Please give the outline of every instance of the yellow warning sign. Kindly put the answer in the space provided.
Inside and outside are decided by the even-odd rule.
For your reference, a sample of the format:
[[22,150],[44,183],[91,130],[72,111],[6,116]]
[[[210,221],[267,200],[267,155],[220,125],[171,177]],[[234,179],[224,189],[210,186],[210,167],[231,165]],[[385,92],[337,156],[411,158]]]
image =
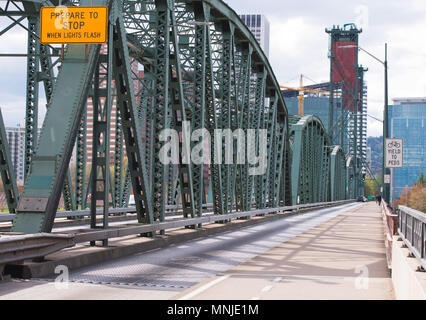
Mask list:
[[84,6],[74,7],[58,6],[56,7],[42,7],[40,15],[41,22],[40,35],[40,41],[44,44],[56,44],[79,43],[104,43],[107,41],[108,9],[106,6]]

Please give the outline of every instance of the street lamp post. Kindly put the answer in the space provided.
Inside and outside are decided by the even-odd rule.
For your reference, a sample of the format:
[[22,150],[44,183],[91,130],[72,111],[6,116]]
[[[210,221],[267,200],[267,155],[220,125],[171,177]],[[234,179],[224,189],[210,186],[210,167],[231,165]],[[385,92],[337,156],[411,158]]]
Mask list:
[[384,83],[385,81],[384,88],[384,105],[383,128],[383,149],[382,172],[382,196],[385,201],[389,204],[389,186],[385,182],[385,175],[390,175],[390,170],[386,168],[385,161],[385,143],[388,136],[388,72],[387,49],[387,43],[385,43],[385,60],[383,61],[378,58],[359,46],[356,45],[340,46],[340,48],[358,48],[358,50],[361,50],[368,54],[371,57],[382,64],[384,67],[384,78],[385,76]]
[[389,186],[387,186],[384,179],[386,175],[390,174],[390,170],[386,168],[385,160],[385,156],[386,146],[385,147],[386,138],[388,138],[388,75],[387,52],[387,42],[385,45],[385,59],[384,63],[385,73],[385,96],[384,115],[383,120],[384,118],[383,129],[383,148],[382,171],[382,185],[383,191],[382,195],[385,201],[389,204]]

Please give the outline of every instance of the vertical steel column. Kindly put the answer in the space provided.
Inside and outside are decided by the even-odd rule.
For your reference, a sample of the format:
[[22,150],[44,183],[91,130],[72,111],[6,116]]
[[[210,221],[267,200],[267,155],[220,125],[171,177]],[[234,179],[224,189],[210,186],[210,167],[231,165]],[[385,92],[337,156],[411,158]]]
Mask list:
[[[265,98],[266,76],[266,71],[261,67],[257,73],[257,77],[255,97],[255,103],[253,112],[252,117],[252,128],[256,130],[255,132],[256,136],[255,149],[248,152],[254,152],[254,155],[258,155],[259,151],[259,129],[264,129],[265,105]],[[263,199],[264,185],[262,176],[257,176],[255,177],[251,176],[250,185],[253,185],[253,180],[255,180],[255,188],[254,192],[255,194],[256,208],[259,209],[264,207]]]
[[[220,127],[220,123],[218,117],[218,109],[216,103],[215,76],[213,65],[213,44],[210,27],[208,25],[207,29],[207,33],[206,76],[206,125],[211,137],[214,137],[214,131]],[[210,184],[212,188],[213,204],[214,214],[224,215],[223,189],[222,180],[222,166],[213,160],[210,166]],[[211,151],[212,149],[211,159],[215,159],[213,156],[217,149],[221,147],[216,145],[215,139],[212,139],[211,144]],[[210,10],[206,5],[205,9]]]
[[3,118],[1,110],[0,111],[0,171],[1,177],[9,211],[9,213],[15,213],[17,206],[19,196],[16,182],[16,178],[12,162],[11,162],[9,145],[6,134]]
[[174,50],[173,54],[170,54],[169,60],[170,102],[172,106],[174,129],[178,132],[182,132],[179,143],[179,175],[179,182],[182,202],[182,206],[184,217],[195,217],[195,212],[194,190],[192,168],[191,162],[190,141],[191,133],[186,131],[187,128],[182,125],[190,118],[191,109],[184,97],[183,88],[182,69],[180,57],[180,52],[178,40],[178,35],[175,16],[173,9],[173,2],[168,4],[170,10],[169,14],[172,32],[172,46]]
[[[108,45],[108,54],[99,56],[94,78],[94,91],[92,99],[93,103],[93,141],[92,164],[91,191],[91,228],[108,228],[109,200],[109,179],[110,173],[109,169],[110,163],[109,159],[110,157],[110,124],[111,106],[112,102],[111,98],[112,72],[112,29],[110,26],[110,37]],[[103,215],[102,225],[98,226],[96,220],[96,212],[98,201],[102,201]],[[103,245],[107,246],[109,240],[103,239]],[[96,245],[93,240],[90,245]]]
[[38,36],[40,27],[39,22],[39,16],[30,16],[28,19],[28,32],[27,55],[27,63],[26,106],[25,131],[25,157],[24,170],[25,180],[28,174],[33,153],[37,144],[38,134],[38,105],[39,85],[38,81],[40,54],[40,44]]
[[167,0],[155,0],[157,20],[157,28],[155,52],[155,93],[152,136],[154,140],[153,147],[153,167],[151,168],[152,184],[152,200],[154,219],[156,221],[164,221],[165,205],[166,167],[160,160],[160,151],[162,144],[159,140],[159,135],[162,130],[167,128],[167,120],[169,112],[169,84],[170,32],[170,2]]
[[86,167],[86,149],[87,115],[87,103],[86,103],[78,129],[77,137],[76,150],[76,166],[75,189],[75,196],[76,208],[79,209],[79,208],[83,210],[86,209],[85,187]]
[[122,121],[119,108],[116,108],[116,116],[115,137],[115,141],[114,164],[114,175],[113,198],[113,203],[114,207],[121,207],[123,200],[122,202],[123,189],[122,191],[123,167],[123,159],[124,153],[123,144],[124,140],[121,122]]
[[277,114],[278,96],[276,92],[275,92],[273,97],[270,99],[269,120],[267,126],[268,131],[267,144],[267,170],[264,176],[264,181],[265,187],[263,200],[265,205],[269,207],[273,207],[273,197],[272,197],[275,184],[275,171],[277,159],[277,145],[276,136]]
[[[273,207],[278,207],[280,204],[280,191],[282,188],[282,178],[285,174],[285,166],[289,165],[285,160],[285,151],[287,135],[286,124],[286,118],[282,116],[278,116],[277,120],[276,137],[275,144],[274,148],[275,148],[276,159],[274,165],[274,171],[273,182],[270,186],[270,195],[272,195],[273,203]],[[285,191],[285,184],[284,186],[284,193]]]
[[[249,128],[250,120],[250,86],[251,64],[252,47],[248,45],[242,48],[241,55],[241,65],[239,71],[240,82],[241,82],[238,90],[241,97],[241,101],[237,101],[240,105],[238,113],[239,113],[238,128],[242,129],[246,135]],[[247,162],[244,163],[237,166],[236,187],[236,209],[240,211],[247,211],[251,209],[248,206],[248,183],[249,175]],[[245,153],[245,161],[247,160],[247,156]],[[247,142],[247,135],[246,140]]]
[[[113,68],[114,79],[117,90],[117,105],[120,110],[121,121],[126,145],[126,151],[128,159],[128,169],[130,178],[132,183],[139,223],[153,223],[153,217],[148,176],[146,172],[146,165],[145,156],[142,152],[142,132],[140,122],[137,118],[138,114],[134,91],[134,85],[131,77],[129,51],[128,53],[127,40],[122,15],[119,14],[115,21],[109,23],[114,23],[113,34],[113,47],[114,51]],[[114,2],[115,10],[120,13],[117,2]]]
[[[227,22],[222,22],[222,46],[221,75],[220,90],[221,96],[220,113],[220,127],[224,133],[228,130],[232,130],[232,125],[231,94],[232,86],[231,80],[232,74],[232,61],[234,52],[233,47],[233,28],[228,20]],[[222,196],[224,201],[224,213],[226,214],[232,212],[231,194],[233,193],[231,179],[232,165],[226,163],[231,160],[226,153],[229,147],[226,145],[230,142],[226,138],[226,133],[222,137],[222,184],[223,192]],[[231,140],[232,138],[232,131],[231,133]]]
[[130,196],[130,190],[132,181],[131,180],[131,176],[130,172],[129,165],[128,165],[125,171],[124,179],[122,185],[122,190],[123,190],[121,202],[120,206],[123,207],[128,207]]
[[[205,115],[206,103],[206,61],[207,25],[195,25],[195,32],[194,65],[194,103],[191,121],[193,130],[204,130],[206,119]],[[203,211],[203,200],[205,192],[204,179],[204,163],[200,164],[193,164],[193,184],[194,190],[195,212],[197,216],[201,216]],[[207,23],[208,20],[204,9],[204,5],[195,3],[194,8],[195,20],[202,23]],[[203,144],[203,160],[205,150]],[[204,142],[204,135],[200,142]],[[193,147],[195,143],[193,141],[192,146]]]

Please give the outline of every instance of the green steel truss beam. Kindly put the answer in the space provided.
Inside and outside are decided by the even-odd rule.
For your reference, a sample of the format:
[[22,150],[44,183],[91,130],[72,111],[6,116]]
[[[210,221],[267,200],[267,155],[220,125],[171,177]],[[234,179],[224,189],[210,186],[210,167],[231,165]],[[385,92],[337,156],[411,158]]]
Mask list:
[[17,214],[13,222],[12,230],[17,232],[34,233],[51,231],[65,177],[67,172],[70,159],[82,113],[85,105],[88,92],[99,52],[99,45],[89,45],[87,59],[85,45],[69,45],[65,54],[61,69],[58,74],[51,100],[51,106],[48,108],[41,132],[37,149],[32,159],[30,168],[18,206]]
[[334,146],[331,153],[330,158],[330,201],[342,200],[346,199],[346,158],[344,152],[340,146]]
[[[97,228],[96,213],[97,207],[100,203],[103,209],[103,218],[101,227],[104,228],[108,227],[109,191],[109,182],[110,172],[109,168],[110,162],[110,117],[112,100],[111,96],[112,72],[112,38],[113,34],[112,29],[110,25],[108,47],[108,55],[100,54],[98,60],[94,76],[92,101],[93,109],[93,132],[92,155],[91,197],[91,203],[90,207],[91,213],[91,228]],[[106,239],[104,243],[106,246]]]
[[122,128],[121,123],[121,118],[120,111],[117,107],[116,112],[115,140],[114,161],[114,180],[113,195],[112,199],[113,203],[113,207],[120,207],[123,202],[123,191],[122,187],[123,179],[123,166],[124,152],[123,148],[124,140]]
[[[241,62],[239,70],[240,85],[237,92],[241,94],[237,102],[238,104],[238,112],[239,116],[238,123],[238,128],[240,128],[246,132],[249,128],[250,114],[250,79],[252,67],[251,61],[252,49],[250,45],[245,45],[241,44]],[[251,210],[248,197],[249,192],[248,190],[249,176],[248,165],[237,165],[236,186],[236,209],[240,211],[246,211]]]
[[[221,67],[220,72],[218,72],[220,84],[219,90],[221,103],[219,105],[218,111],[220,115],[220,127],[224,130],[232,130],[232,124],[231,95],[232,85],[231,80],[233,63],[232,65],[233,51],[233,28],[229,21],[221,23],[222,35],[221,43],[222,49],[221,62]],[[222,152],[221,151],[222,159],[222,197],[224,201],[223,206],[224,209],[223,214],[231,213],[232,205],[231,200],[233,191],[231,180],[232,164],[228,164],[229,160],[233,161],[233,154],[229,155],[226,154],[226,146],[232,142],[226,140],[225,135],[224,135],[220,142],[221,142]]]
[[[212,47],[213,43],[211,27],[207,25],[207,33],[206,76],[205,80],[206,86],[206,127],[209,132],[211,137],[214,137],[214,131],[220,128],[218,117],[217,103],[216,96],[215,69],[213,55],[214,52]],[[216,163],[213,159],[210,169],[210,185],[212,186],[213,206],[215,214],[224,214],[223,188],[222,179],[222,166]],[[212,154],[221,147],[216,145],[215,139],[211,139],[211,146]]]
[[[37,143],[38,133],[38,106],[39,86],[38,79],[40,59],[40,45],[39,38],[35,35],[39,34],[40,23],[38,17],[34,16],[29,16],[28,21],[27,64],[26,105],[25,130],[25,146],[24,173],[25,177],[28,175],[32,157],[33,153],[34,154]],[[24,4],[26,11],[34,12],[36,9],[34,4]]]
[[[254,146],[254,150],[249,150],[248,152],[258,155],[259,153],[259,129],[263,129],[264,125],[265,109],[265,97],[266,77],[266,73],[263,67],[257,73],[257,78],[255,96],[255,103],[251,117],[251,128],[256,130],[256,140]],[[259,209],[264,208],[264,180],[262,175],[255,176],[251,176],[249,187],[251,190],[254,182],[255,182],[254,189],[256,208]]]
[[[207,102],[206,99],[206,79],[207,49],[207,25],[196,25],[195,30],[194,67],[194,87],[193,85],[194,100],[191,120],[192,130],[204,130],[206,123],[206,115],[205,111]],[[195,213],[197,216],[201,216],[203,211],[203,198],[205,197],[204,176],[204,164],[193,164],[193,171],[194,205]],[[200,3],[194,3],[194,9],[195,21],[203,23],[208,22],[207,11],[204,4]],[[195,144],[193,141],[191,147],[193,148]],[[204,159],[204,150],[202,150],[202,155]]]
[[151,223],[154,221],[148,177],[145,165],[146,161],[145,156],[142,151],[142,135],[141,124],[139,120],[134,91],[134,85],[131,77],[130,66],[130,61],[124,24],[121,9],[115,0],[115,16],[112,22],[110,17],[110,22],[113,26],[113,48],[114,52],[113,61],[113,76],[117,90],[117,105],[120,110],[121,120],[126,146],[126,150],[128,161],[128,169],[135,200],[138,217],[138,222]]
[[[289,119],[280,88],[266,57],[254,37],[232,9],[220,0],[111,0],[108,56],[99,54],[100,46],[89,46],[87,60],[84,45],[68,45],[56,82],[47,76],[52,61],[46,59],[51,48],[43,46],[37,49],[37,41],[29,50],[40,50],[41,76],[52,96],[35,154],[29,161],[30,167],[12,230],[30,233],[51,230],[62,187],[65,183],[72,149],[76,143],[75,201],[78,208],[86,208],[87,194],[92,194],[92,210],[96,205],[96,199],[102,199],[105,219],[102,227],[106,227],[110,202],[108,188],[111,192],[112,207],[128,206],[131,188],[134,192],[139,223],[150,223],[164,221],[166,204],[182,205],[184,217],[202,216],[206,195],[206,185],[211,186],[214,214],[225,215],[235,210],[246,211],[253,209],[287,205],[299,199],[300,203],[327,201],[331,194],[330,174],[341,183],[346,177],[342,177],[341,158],[334,158],[321,122],[315,117],[304,119]],[[211,165],[188,163],[183,161],[201,141],[192,141],[189,146],[184,143],[184,136],[205,127],[211,137]],[[231,135],[232,154],[226,155],[225,137],[215,142],[215,133],[217,129],[233,131],[240,128],[247,135],[247,130],[255,130],[255,144],[245,149],[245,164],[236,164],[238,158],[237,138]],[[159,136],[163,129],[176,129],[179,133],[179,164],[164,165],[160,160],[160,153],[164,143]],[[93,143],[94,164],[89,175],[90,184],[85,184],[86,175],[87,97],[93,85],[94,124]],[[255,176],[249,174],[256,165],[247,163],[248,152],[258,156],[264,142],[260,140],[259,129],[266,130],[267,167],[265,175]],[[109,176],[109,118],[116,115],[112,180]],[[216,150],[221,151],[222,164],[215,163]],[[111,98],[116,93],[117,109],[113,112]],[[190,132],[184,132],[184,121],[191,121]],[[136,64],[143,66],[143,76],[135,69]],[[333,196],[345,197],[333,189]],[[205,177],[206,169],[211,173]]]
[[290,131],[290,139],[292,150],[292,174],[291,178],[292,188],[292,200],[293,204],[301,204],[327,201],[328,197],[329,177],[329,155],[327,137],[326,132],[320,120],[314,116],[307,115],[302,117],[298,116],[291,116],[292,123]]
[[19,196],[16,182],[16,178],[12,162],[11,161],[9,146],[6,134],[3,118],[1,110],[0,111],[0,173],[3,185],[3,187],[9,211],[9,213],[15,213],[17,207],[18,201]]
[[86,169],[86,144],[87,122],[87,104],[86,102],[83,112],[78,128],[77,136],[76,149],[76,162],[75,191],[75,195],[76,209],[80,209],[82,210],[86,209],[85,185]]
[[[190,133],[183,127],[183,123],[190,119],[191,115],[191,109],[187,102],[185,101],[183,89],[182,69],[178,39],[176,19],[174,10],[171,10],[170,15],[170,19],[172,34],[172,42],[173,52],[170,56],[169,72],[170,80],[170,102],[172,106],[172,112],[174,128],[177,132],[182,132],[182,136],[179,140],[179,169],[179,184],[180,188],[183,213],[185,217],[195,217],[195,212],[194,187],[193,182],[192,165],[187,163],[183,158],[190,159],[190,145],[183,142],[186,139],[190,140]],[[173,8],[173,1],[169,7]]]
[[[42,80],[44,85],[45,94],[47,102],[46,107],[50,106],[50,101],[52,96],[54,81],[55,81],[54,76],[53,70],[53,66],[50,54],[50,48],[46,45],[40,45],[40,60],[41,71],[38,75],[38,80]],[[69,171],[68,172],[64,184],[62,193],[63,197],[65,210],[71,211],[76,209],[76,204],[72,188],[71,175]]]

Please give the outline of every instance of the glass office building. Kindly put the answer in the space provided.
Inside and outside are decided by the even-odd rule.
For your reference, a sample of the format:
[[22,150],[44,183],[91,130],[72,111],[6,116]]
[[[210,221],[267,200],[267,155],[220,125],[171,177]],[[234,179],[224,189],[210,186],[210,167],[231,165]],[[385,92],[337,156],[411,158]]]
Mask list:
[[403,139],[403,168],[391,169],[391,186],[390,190],[391,199],[398,199],[405,186],[411,187],[418,178],[421,172],[426,173],[426,129],[425,125],[426,115],[426,98],[402,98],[400,99],[394,99],[394,105],[389,105],[388,112],[389,137],[399,138]]
[[[304,114],[312,114],[320,118],[326,130],[328,129],[329,117],[329,106],[330,102],[329,97],[305,97],[304,102]],[[286,97],[284,98],[289,114],[292,115],[298,115],[298,97]]]

